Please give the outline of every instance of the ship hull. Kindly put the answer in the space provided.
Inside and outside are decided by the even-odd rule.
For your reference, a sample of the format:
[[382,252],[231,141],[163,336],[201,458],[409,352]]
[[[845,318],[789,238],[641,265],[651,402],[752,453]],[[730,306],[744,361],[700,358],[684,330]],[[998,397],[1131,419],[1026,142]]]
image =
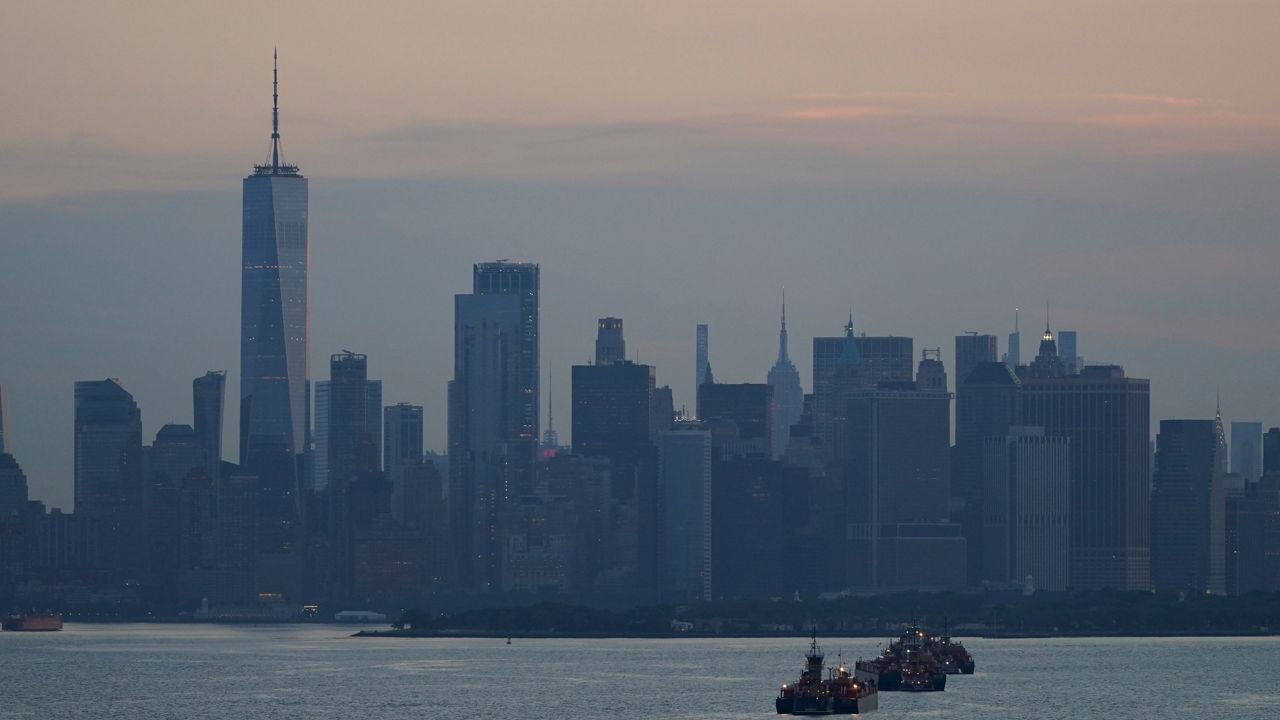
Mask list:
[[0,630],[12,632],[37,632],[60,631],[63,626],[60,616],[54,615],[37,615],[35,616],[15,616],[6,618],[0,622]]
[[856,676],[859,680],[870,681],[875,681],[878,690],[883,691],[899,691],[901,682],[901,672],[899,668],[895,667],[883,670],[869,669],[864,669],[860,667],[856,671]]
[[864,714],[878,709],[878,697],[875,692],[856,699],[835,698],[831,696],[820,697],[778,697],[775,702],[777,714],[782,715],[853,715]]

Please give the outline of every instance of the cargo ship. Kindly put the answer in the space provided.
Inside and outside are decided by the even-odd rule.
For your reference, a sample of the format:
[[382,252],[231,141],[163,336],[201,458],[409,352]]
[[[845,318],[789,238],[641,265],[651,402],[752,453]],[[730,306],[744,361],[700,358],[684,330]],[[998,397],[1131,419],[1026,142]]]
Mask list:
[[62,617],[56,613],[33,613],[31,614],[17,614],[6,617],[0,622],[0,629],[13,632],[24,631],[58,631],[63,629]]
[[973,674],[975,670],[975,661],[961,642],[954,641],[948,634],[936,639],[932,645],[932,649],[940,664],[943,671],[948,674]]
[[901,676],[901,662],[899,658],[886,648],[881,655],[870,660],[859,659],[855,665],[855,676],[862,680],[875,682],[879,690],[886,691],[896,691],[900,688]]
[[815,630],[800,679],[794,684],[784,684],[775,702],[776,713],[782,715],[850,715],[867,713],[878,709],[878,696],[876,683],[872,680],[865,680],[853,676],[843,662],[823,676],[824,656],[817,643]]

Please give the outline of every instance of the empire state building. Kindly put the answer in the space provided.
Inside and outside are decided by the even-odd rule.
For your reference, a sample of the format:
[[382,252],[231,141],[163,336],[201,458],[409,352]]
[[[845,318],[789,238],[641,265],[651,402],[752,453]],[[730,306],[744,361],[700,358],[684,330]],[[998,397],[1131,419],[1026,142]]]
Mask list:
[[279,129],[278,68],[273,68],[273,109],[269,163],[254,166],[252,174],[243,179],[240,404],[240,462],[243,469],[259,478],[259,549],[265,552],[290,551],[299,542],[298,527],[300,460],[306,446],[308,403],[308,182],[295,165],[283,163]]

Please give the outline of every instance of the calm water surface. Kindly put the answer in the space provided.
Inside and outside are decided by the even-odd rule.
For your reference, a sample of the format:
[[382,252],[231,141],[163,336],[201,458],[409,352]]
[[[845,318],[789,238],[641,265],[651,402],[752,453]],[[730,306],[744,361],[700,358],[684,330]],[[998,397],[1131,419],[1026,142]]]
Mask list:
[[[798,676],[806,643],[798,639],[652,640],[516,640],[509,646],[497,639],[351,639],[352,628],[322,626],[69,625],[62,633],[0,633],[0,718],[120,718],[146,720],[162,718],[269,719],[516,718],[523,720],[578,718],[767,718],[778,686]],[[975,676],[951,676],[946,692],[927,694],[883,693],[877,718],[1107,718],[1111,720],[1158,718],[1280,718],[1280,638],[1214,639],[1150,639],[965,640],[978,662]],[[876,640],[826,638],[827,654],[853,658],[876,653]]]

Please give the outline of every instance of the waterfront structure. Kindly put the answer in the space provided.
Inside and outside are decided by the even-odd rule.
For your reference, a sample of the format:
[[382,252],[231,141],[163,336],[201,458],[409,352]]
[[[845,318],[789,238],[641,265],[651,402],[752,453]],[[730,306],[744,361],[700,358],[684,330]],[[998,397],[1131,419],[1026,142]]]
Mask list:
[[784,300],[782,307],[779,335],[779,348],[777,360],[768,373],[767,384],[773,388],[774,415],[772,420],[773,430],[773,459],[779,459],[784,455],[789,441],[791,427],[799,421],[803,411],[804,395],[798,372],[788,354],[788,339]]
[[1068,438],[1046,436],[1041,427],[1011,426],[1003,437],[989,436],[983,440],[983,508],[982,537],[967,538],[983,551],[983,580],[1001,586],[1063,592],[1069,588],[1070,459]]
[[662,554],[660,570],[663,597],[676,602],[693,600],[710,601],[713,595],[712,534],[712,435],[700,422],[679,422],[660,436],[659,486],[662,500],[660,527]]
[[1154,589],[1219,594],[1225,593],[1225,501],[1224,480],[1216,430],[1217,422],[1209,420],[1161,420],[1158,438],[1151,511],[1153,583]]
[[500,507],[516,495],[516,484],[522,463],[525,400],[520,371],[525,341],[524,300],[519,293],[455,295],[454,377],[449,386],[448,438],[449,448],[449,494],[457,569],[463,586],[482,591],[498,590],[501,576],[498,519]]
[[598,330],[595,345],[595,365],[606,365],[625,360],[625,342],[623,334],[623,322],[621,318],[607,317],[598,319]]
[[75,512],[95,526],[93,565],[111,573],[115,580],[141,580],[145,570],[144,527],[144,495],[141,464],[141,412],[133,398],[115,378],[97,381],[79,381],[75,383],[74,480]]
[[[1126,377],[1122,367],[1109,365],[1086,366],[1078,376],[1032,373],[1028,367],[1021,371],[1022,424],[1044,427],[1046,435],[1070,439],[1071,486],[1071,587],[1081,589],[1149,590],[1150,586],[1150,463],[1149,444],[1150,392],[1148,380]],[[1060,367],[1060,363],[1045,361],[1038,366],[1045,369]]]
[[202,465],[210,478],[216,481],[219,475],[222,455],[222,439],[224,415],[226,371],[208,371],[204,375],[193,380],[193,424],[201,449]]
[[980,363],[997,361],[997,336],[973,333],[967,333],[963,335],[955,336],[955,385],[958,390],[968,377],[970,372]]
[[540,419],[539,320],[539,266],[535,263],[502,260],[475,264],[473,268],[473,294],[478,295],[508,295],[518,298],[520,316],[518,361],[515,369],[518,385],[518,445],[512,448],[512,457],[516,460],[526,490],[531,481],[539,437],[538,428]]
[[1256,483],[1262,475],[1262,422],[1232,422],[1230,442],[1230,471],[1241,476],[1246,483]]

